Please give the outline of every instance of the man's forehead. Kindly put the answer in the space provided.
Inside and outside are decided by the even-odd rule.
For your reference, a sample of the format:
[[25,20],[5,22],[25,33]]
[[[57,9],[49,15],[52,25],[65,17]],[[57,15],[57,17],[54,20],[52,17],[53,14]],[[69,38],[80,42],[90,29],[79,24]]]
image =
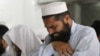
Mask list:
[[53,26],[51,25],[55,24],[56,21],[55,18],[52,17],[44,20],[45,26]]
[[56,24],[52,23],[49,23],[51,24],[45,24],[45,27],[47,28],[51,28]]

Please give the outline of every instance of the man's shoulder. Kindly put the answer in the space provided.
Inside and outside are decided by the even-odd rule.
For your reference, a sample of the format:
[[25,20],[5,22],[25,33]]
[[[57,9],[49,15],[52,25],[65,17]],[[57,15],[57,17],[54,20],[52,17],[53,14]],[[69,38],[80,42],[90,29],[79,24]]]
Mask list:
[[[73,37],[79,37],[73,40],[77,40],[77,43],[80,42],[80,39],[82,42],[84,40],[88,42],[94,39],[93,38],[96,38],[96,33],[95,30],[92,27],[89,27],[89,26],[84,26],[84,25],[77,25],[77,30],[76,30],[76,33],[73,35]],[[79,40],[79,41],[78,41]]]
[[81,29],[80,30],[80,31],[84,31],[87,32],[91,31],[95,31],[92,27],[83,25],[77,24],[77,30]]
[[77,35],[78,34],[80,36],[87,36],[91,34],[96,35],[96,34],[95,30],[91,27],[82,25],[77,25],[76,29],[77,28],[75,31],[76,34],[73,35]]

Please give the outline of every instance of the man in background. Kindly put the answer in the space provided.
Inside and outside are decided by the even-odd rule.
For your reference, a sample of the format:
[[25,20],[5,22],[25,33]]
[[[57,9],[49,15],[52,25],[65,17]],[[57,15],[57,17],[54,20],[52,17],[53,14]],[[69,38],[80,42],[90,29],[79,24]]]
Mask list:
[[3,40],[3,35],[9,30],[7,26],[0,24],[0,56],[7,50],[5,49],[6,47],[4,46],[8,45],[4,43],[6,42]]
[[[11,55],[9,55],[9,56],[38,56],[38,48],[40,47],[41,44],[42,44],[41,40],[37,37],[32,29],[28,28],[27,26],[24,26],[24,25],[19,25],[19,26],[17,26],[9,30],[8,32],[3,36],[3,38],[6,42],[12,48],[13,52],[11,53]],[[7,56],[8,56],[8,55]]]

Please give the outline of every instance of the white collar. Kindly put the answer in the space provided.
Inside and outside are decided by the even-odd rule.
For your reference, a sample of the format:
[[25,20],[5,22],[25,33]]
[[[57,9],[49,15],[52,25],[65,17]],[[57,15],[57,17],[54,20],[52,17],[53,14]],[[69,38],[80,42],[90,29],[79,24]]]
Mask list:
[[76,27],[77,24],[73,21],[72,22],[71,31],[71,35],[73,35],[75,31]]

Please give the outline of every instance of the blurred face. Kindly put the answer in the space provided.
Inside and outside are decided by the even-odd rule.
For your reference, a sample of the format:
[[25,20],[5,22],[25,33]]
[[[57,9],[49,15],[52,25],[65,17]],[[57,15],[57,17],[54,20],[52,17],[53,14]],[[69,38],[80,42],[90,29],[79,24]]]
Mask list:
[[0,56],[5,52],[5,49],[2,42],[2,39],[0,39]]
[[70,28],[68,23],[66,23],[62,20],[55,20],[55,17],[51,17],[47,19],[44,19],[44,23],[46,28],[47,28],[48,31],[50,36],[51,36],[51,43],[53,41],[57,41],[68,42],[70,38]]

